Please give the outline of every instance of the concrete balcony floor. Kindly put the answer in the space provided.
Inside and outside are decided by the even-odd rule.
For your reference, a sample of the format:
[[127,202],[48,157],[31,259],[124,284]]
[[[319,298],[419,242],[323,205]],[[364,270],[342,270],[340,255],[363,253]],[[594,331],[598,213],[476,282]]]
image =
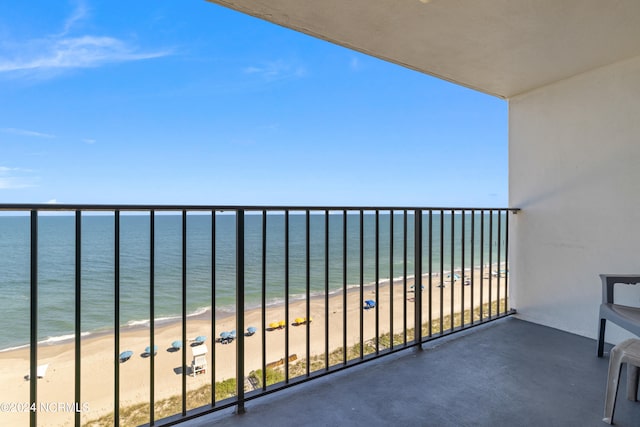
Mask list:
[[[201,427],[213,425],[217,427],[272,426],[504,426],[605,426],[602,421],[608,358],[596,358],[596,341],[509,317],[426,345],[423,350],[410,350],[294,387],[247,403],[245,414],[218,413],[187,422],[181,425]],[[640,403],[626,400],[626,369],[623,370],[614,421],[617,426],[640,426]]]

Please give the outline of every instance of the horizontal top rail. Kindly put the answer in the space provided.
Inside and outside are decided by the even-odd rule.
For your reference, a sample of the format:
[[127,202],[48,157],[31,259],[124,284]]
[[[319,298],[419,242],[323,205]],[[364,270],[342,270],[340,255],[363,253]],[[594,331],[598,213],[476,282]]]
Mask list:
[[117,211],[213,211],[236,211],[240,210],[253,211],[269,210],[274,211],[323,211],[327,210],[332,211],[347,210],[382,211],[423,210],[430,211],[495,211],[500,210],[504,211],[519,212],[520,208],[480,207],[431,207],[409,206],[298,206],[272,205],[186,205],[150,205],[142,204],[138,205],[130,204],[48,204],[0,204],[0,210],[7,211],[28,211],[32,210],[47,211]]

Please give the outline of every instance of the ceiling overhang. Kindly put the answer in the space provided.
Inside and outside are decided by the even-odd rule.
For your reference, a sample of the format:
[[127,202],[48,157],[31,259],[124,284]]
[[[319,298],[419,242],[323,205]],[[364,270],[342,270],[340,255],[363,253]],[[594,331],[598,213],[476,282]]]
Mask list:
[[483,92],[507,99],[545,85],[609,64],[640,55],[640,0],[313,0],[207,0],[291,29]]

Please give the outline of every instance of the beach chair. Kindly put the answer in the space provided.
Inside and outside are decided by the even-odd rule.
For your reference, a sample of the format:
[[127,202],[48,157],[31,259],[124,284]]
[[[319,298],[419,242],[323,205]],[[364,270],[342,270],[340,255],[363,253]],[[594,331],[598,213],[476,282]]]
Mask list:
[[601,274],[600,277],[602,281],[602,301],[599,311],[599,331],[597,345],[597,357],[603,357],[604,349],[606,321],[609,320],[640,337],[640,307],[631,307],[614,303],[614,286],[617,284],[635,285],[640,283],[640,275],[627,275]]
[[278,321],[274,321],[269,324],[269,328],[272,330],[280,329],[279,328],[279,323]]
[[[43,364],[45,365],[41,365],[37,366],[37,378],[41,379],[45,377],[49,364]],[[24,376],[25,380],[30,380],[30,373],[29,373]]]
[[220,333],[220,335],[219,342],[222,344],[226,344],[230,342],[229,339],[229,335],[230,333],[226,331],[224,331]]
[[195,376],[201,373],[206,373],[207,366],[207,362],[206,357],[208,350],[205,344],[202,344],[192,348],[192,353],[193,357],[191,365],[191,376]]
[[374,300],[366,300],[365,302],[364,309],[368,310],[369,309],[375,308],[376,304]]

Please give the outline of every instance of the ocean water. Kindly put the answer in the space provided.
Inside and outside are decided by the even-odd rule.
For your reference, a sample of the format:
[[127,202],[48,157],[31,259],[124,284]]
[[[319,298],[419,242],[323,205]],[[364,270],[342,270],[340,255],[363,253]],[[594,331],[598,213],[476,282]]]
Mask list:
[[[186,222],[186,267],[187,311],[191,316],[212,309],[212,283],[215,279],[215,310],[220,313],[234,312],[236,296],[236,218],[235,214],[217,213],[215,219],[215,258],[212,249],[212,216],[208,214],[188,214]],[[38,340],[46,342],[54,342],[72,337],[75,326],[75,216],[41,214],[38,220]],[[115,281],[115,223],[113,214],[96,215],[84,213],[81,226],[81,328],[84,335],[114,328]],[[0,350],[25,345],[29,342],[30,280],[30,218],[26,216],[1,216],[0,222]],[[150,317],[151,246],[150,215],[146,214],[123,214],[120,218],[120,326],[148,324]],[[153,271],[155,316],[157,321],[171,320],[181,316],[182,275],[182,215],[162,213],[154,216],[154,266]],[[471,212],[465,215],[466,232],[462,238],[462,214],[434,213],[430,224],[428,215],[423,216],[423,273],[428,272],[429,230],[431,224],[433,272],[439,271],[441,259],[445,270],[460,269],[464,245],[465,268],[471,268]],[[407,215],[407,231],[405,236],[402,214],[394,214],[392,231],[390,225],[391,215],[380,213],[378,225],[379,280],[403,276],[405,239],[407,258],[406,268],[409,276],[414,272],[414,216]],[[350,213],[347,217],[347,287],[373,283],[376,278],[376,227],[374,213],[363,214],[362,243],[363,277],[360,277],[361,232],[359,215]],[[276,304],[286,302],[285,214],[277,211],[266,216],[266,304]],[[245,219],[245,303],[248,308],[260,306],[262,295],[262,214],[246,214]],[[289,300],[306,298],[307,254],[306,215],[294,212],[289,215]],[[325,215],[312,213],[309,218],[309,271],[311,296],[323,294],[325,287]],[[343,268],[344,214],[329,214],[329,290],[333,293],[344,289]],[[484,265],[489,263],[489,248],[493,251],[492,263],[496,264],[498,243],[501,247],[500,259],[504,262],[505,232],[504,213],[499,243],[497,213],[493,217],[492,238],[489,242],[489,218],[485,212],[484,242],[480,241],[480,213],[475,213],[474,268],[480,265],[479,252],[484,247]],[[444,239],[440,252],[441,223]],[[389,251],[393,240],[393,258]],[[455,235],[451,240],[452,223]]]

